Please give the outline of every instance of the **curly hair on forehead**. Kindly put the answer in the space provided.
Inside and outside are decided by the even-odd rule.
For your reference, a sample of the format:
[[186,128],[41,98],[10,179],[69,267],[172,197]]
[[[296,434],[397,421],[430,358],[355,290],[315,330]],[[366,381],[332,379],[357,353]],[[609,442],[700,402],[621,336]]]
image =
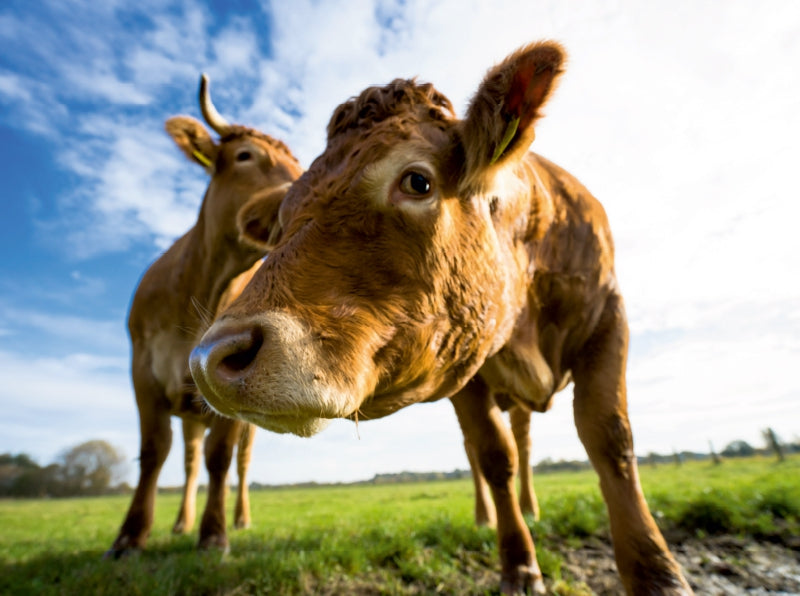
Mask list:
[[352,98],[339,106],[334,112],[328,125],[328,140],[337,134],[353,128],[366,128],[376,123],[403,112],[426,113],[431,120],[445,121],[455,116],[451,102],[430,83],[418,84],[415,79],[396,79],[387,85],[368,87],[358,96]]

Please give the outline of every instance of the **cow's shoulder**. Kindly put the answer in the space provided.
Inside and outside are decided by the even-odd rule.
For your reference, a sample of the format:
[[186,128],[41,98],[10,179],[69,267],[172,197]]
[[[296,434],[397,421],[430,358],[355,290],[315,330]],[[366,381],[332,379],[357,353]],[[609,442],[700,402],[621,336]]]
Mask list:
[[572,358],[591,334],[610,294],[618,291],[614,268],[614,246],[606,212],[599,200],[574,176],[554,163],[532,153],[527,163],[532,172],[535,199],[532,220],[538,216],[538,231],[531,241],[533,275],[529,293],[529,308],[525,324],[536,326],[536,342],[546,361],[553,370],[556,388],[569,368]]
[[128,326],[132,341],[140,340],[145,341],[150,335],[163,327],[165,317],[174,319],[177,313],[191,312],[187,305],[191,298],[191,286],[182,276],[186,275],[185,263],[195,241],[192,229],[180,238],[153,262],[142,276],[133,295],[128,316]]

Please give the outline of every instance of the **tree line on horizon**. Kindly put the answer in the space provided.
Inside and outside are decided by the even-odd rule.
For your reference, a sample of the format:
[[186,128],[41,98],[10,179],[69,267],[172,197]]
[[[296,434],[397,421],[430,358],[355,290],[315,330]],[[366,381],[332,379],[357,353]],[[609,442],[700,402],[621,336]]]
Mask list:
[[0,497],[63,497],[92,496],[130,492],[130,487],[121,480],[127,475],[128,463],[124,453],[104,440],[90,440],[62,451],[53,462],[45,466],[40,466],[32,457],[24,453],[15,454],[7,453],[0,454]]
[[[28,498],[93,496],[130,493],[132,489],[124,480],[128,471],[128,460],[121,450],[102,440],[91,440],[66,449],[50,464],[41,467],[29,454],[0,453],[0,497]],[[636,456],[640,465],[682,464],[683,462],[709,460],[716,464],[721,463],[724,459],[776,455],[779,461],[787,454],[800,453],[800,437],[791,442],[782,442],[772,428],[762,431],[766,446],[756,448],[743,440],[733,440],[718,454],[710,443],[708,453],[684,451],[667,454],[650,453],[645,456]],[[250,484],[251,490],[282,488],[309,488],[317,486],[403,483],[461,479],[471,477],[471,471],[458,469],[451,471],[381,473],[368,480],[344,483],[325,483],[309,482],[275,485],[263,484],[255,481]],[[585,470],[591,467],[589,460],[555,460],[547,458],[532,466],[535,474]],[[160,492],[180,491],[182,487],[159,488]]]

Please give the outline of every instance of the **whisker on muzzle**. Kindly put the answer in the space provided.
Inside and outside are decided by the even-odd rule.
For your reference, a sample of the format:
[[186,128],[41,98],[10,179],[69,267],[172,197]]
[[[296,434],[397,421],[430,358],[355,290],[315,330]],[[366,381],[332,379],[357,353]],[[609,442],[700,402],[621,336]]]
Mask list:
[[214,317],[214,313],[209,309],[198,301],[193,295],[190,299],[191,304],[201,322],[203,330],[208,329],[212,324]]

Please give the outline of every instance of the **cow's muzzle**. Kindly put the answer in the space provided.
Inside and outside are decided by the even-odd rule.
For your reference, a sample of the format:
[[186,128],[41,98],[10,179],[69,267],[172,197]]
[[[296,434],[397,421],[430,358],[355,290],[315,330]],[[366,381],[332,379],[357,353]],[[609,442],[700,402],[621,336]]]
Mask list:
[[355,407],[349,396],[329,382],[328,368],[311,333],[290,314],[274,312],[242,320],[225,316],[211,326],[190,356],[190,366],[193,378],[207,402],[222,415],[244,419],[270,430],[309,436],[324,428],[330,418],[347,417]]

